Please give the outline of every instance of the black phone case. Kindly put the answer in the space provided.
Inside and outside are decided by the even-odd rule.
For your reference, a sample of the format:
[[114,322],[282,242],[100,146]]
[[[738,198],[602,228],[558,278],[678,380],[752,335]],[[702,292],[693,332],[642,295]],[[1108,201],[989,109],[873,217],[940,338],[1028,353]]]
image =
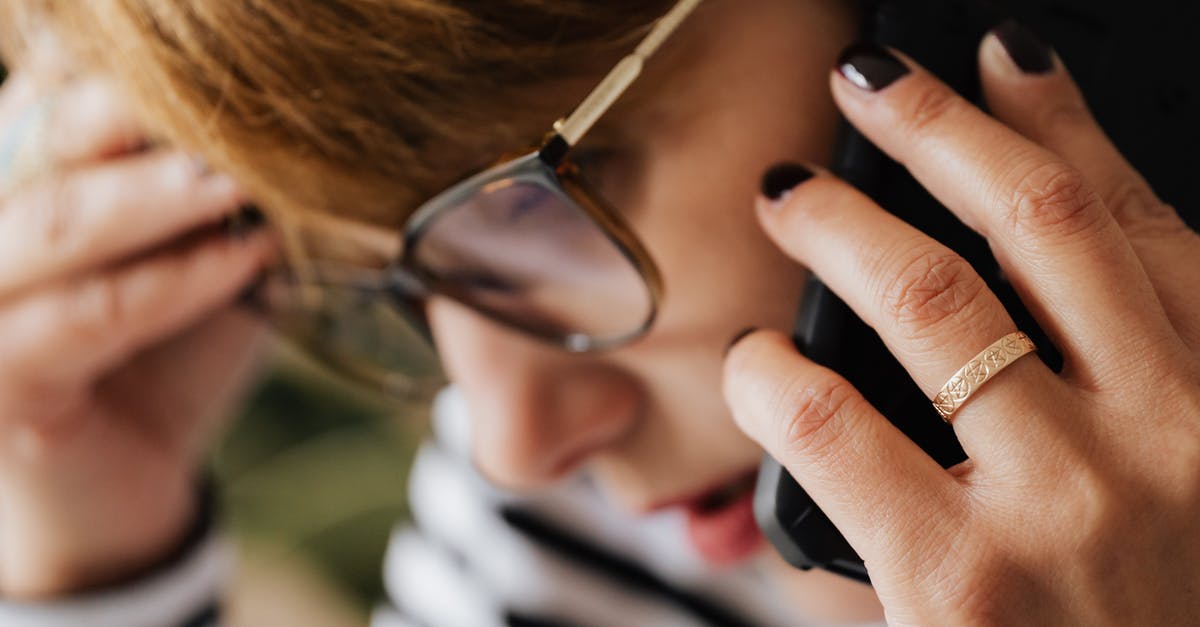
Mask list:
[[[886,0],[869,3],[863,38],[903,51],[969,99],[980,104],[976,50],[985,33],[1008,17],[1015,17],[1053,45],[1083,89],[1096,116],[1125,155],[1143,173],[1163,199],[1177,207],[1195,229],[1200,198],[1191,179],[1196,173],[1200,105],[1195,86],[1200,77],[1200,56],[1189,41],[1200,27],[1196,2],[1189,0],[1147,0],[1136,4],[1099,0],[1032,0],[1005,2],[974,0]],[[818,279],[809,282],[793,335],[798,348],[811,359],[835,369],[857,387],[871,403],[945,468],[966,459],[951,429],[873,331]],[[1005,304],[1020,329],[1029,333],[1039,347],[1039,356],[1057,371],[1062,359],[1004,279],[984,240],[968,229],[918,185],[908,173],[847,124],[843,127],[833,166],[833,171],[875,199],[881,206],[957,251],[970,262]],[[870,579],[861,559],[799,484],[774,460],[766,456],[761,467],[754,500],[755,515],[768,540],[789,563],[801,569],[821,568],[868,583]]]

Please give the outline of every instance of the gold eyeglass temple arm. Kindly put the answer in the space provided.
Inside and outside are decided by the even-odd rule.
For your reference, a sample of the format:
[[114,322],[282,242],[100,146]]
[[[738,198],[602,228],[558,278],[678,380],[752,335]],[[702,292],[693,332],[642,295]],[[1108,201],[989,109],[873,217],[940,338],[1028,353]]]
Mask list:
[[553,129],[572,147],[590,130],[595,123],[628,88],[640,74],[646,61],[676,29],[702,0],[681,0],[661,18],[632,53],[621,60],[606,76],[601,82],[567,118],[556,121]]

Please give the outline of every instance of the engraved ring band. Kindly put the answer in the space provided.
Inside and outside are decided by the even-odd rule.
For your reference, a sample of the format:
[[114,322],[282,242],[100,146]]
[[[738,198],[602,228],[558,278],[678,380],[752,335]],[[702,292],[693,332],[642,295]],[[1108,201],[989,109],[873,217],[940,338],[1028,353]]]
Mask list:
[[1022,357],[1036,351],[1036,347],[1032,340],[1023,332],[1016,332],[1005,336],[983,350],[955,373],[932,399],[934,407],[946,422],[951,423],[954,414],[985,384],[1010,365]]

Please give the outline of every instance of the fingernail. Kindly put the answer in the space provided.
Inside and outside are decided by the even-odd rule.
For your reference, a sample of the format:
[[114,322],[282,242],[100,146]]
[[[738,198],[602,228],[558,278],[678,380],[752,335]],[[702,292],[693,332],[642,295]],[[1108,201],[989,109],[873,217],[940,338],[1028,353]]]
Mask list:
[[254,205],[243,205],[236,213],[226,216],[222,223],[222,229],[231,239],[244,240],[252,233],[258,230],[267,224],[267,220],[264,214]]
[[1052,50],[1039,38],[1032,31],[1015,20],[1009,19],[995,28],[992,32],[1000,42],[1014,64],[1025,74],[1039,75],[1048,73],[1054,69],[1053,54]]
[[239,295],[237,299],[237,304],[251,310],[261,313],[265,313],[268,308],[265,296],[265,287],[268,280],[268,271],[263,271],[256,275],[253,281],[246,286]]
[[754,332],[758,330],[758,327],[748,327],[737,333],[730,341],[727,345],[723,355],[727,356],[734,346],[738,344],[743,339]]
[[871,92],[881,91],[901,78],[910,73],[909,68],[888,50],[871,43],[858,43],[846,49],[838,60],[837,69],[842,76],[859,88]]
[[801,165],[793,163],[780,163],[767,170],[761,181],[761,192],[764,197],[775,203],[782,201],[787,194],[796,187],[812,178],[815,174],[807,168]]

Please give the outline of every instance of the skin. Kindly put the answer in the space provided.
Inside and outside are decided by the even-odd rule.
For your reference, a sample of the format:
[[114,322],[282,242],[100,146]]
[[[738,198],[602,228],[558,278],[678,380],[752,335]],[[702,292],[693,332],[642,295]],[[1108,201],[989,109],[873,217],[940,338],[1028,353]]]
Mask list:
[[[274,242],[261,234],[237,241],[197,230],[209,227],[244,200],[230,177],[203,174],[187,154],[137,151],[141,136],[125,102],[104,82],[87,79],[64,88],[46,138],[45,157],[58,165],[55,176],[14,184],[0,192],[0,326],[0,546],[0,591],[9,598],[42,597],[106,582],[151,565],[175,545],[193,516],[194,472],[252,368],[260,324],[232,307],[233,298],[274,254]],[[40,100],[39,89],[55,70],[36,61],[14,73],[0,95],[0,128],[13,123],[25,108]]]
[[[827,161],[838,119],[825,82],[837,55],[853,38],[854,22],[840,2],[757,2],[753,12],[736,3],[713,3],[693,15],[617,108],[582,148],[618,146],[621,154],[634,153],[641,172],[629,175],[618,163],[609,190],[659,266],[668,295],[658,321],[649,335],[635,344],[606,354],[571,355],[504,328],[451,301],[434,298],[427,309],[442,360],[450,379],[462,390],[472,411],[474,455],[477,466],[492,482],[523,491],[547,486],[574,472],[589,472],[616,506],[637,513],[711,489],[757,468],[763,451],[732,422],[717,385],[728,340],[745,327],[790,329],[807,272],[769,243],[754,217],[753,202],[763,170],[782,160]],[[788,583],[790,593],[807,614],[827,619],[857,620],[878,617],[879,608],[869,589],[824,573],[796,573],[764,549],[761,554]]]
[[[738,422],[792,471],[865,559],[891,624],[1183,624],[1194,621],[1200,606],[1196,585],[1200,552],[1200,313],[1196,275],[1178,271],[1200,261],[1200,239],[1121,157],[1099,129],[1062,64],[1043,76],[1022,74],[994,36],[980,50],[981,76],[993,120],[920,69],[875,94],[834,75],[831,88],[842,111],[879,146],[904,165],[953,212],[988,240],[1007,275],[1066,360],[1057,375],[1036,358],[1022,358],[985,385],[955,417],[954,430],[972,460],[945,471],[897,431],[839,376],[804,359],[776,332],[755,333],[735,346],[726,364],[725,390]],[[760,219],[777,244],[818,273],[872,326],[930,396],[981,348],[1015,330],[1013,322],[979,277],[954,254],[888,215],[861,194],[831,176],[821,176],[795,188],[783,203],[759,202]]]
[[[525,338],[438,298],[428,309],[450,377],[463,388],[477,415],[476,460],[495,482],[522,489],[541,487],[585,467],[598,476],[616,505],[637,512],[708,489],[756,466],[762,450],[730,421],[717,384],[727,338],[746,326],[788,328],[806,272],[772,245],[755,221],[752,202],[762,169],[783,159],[826,160],[836,126],[836,111],[824,85],[826,70],[852,37],[853,21],[837,0],[801,3],[779,0],[745,11],[738,4],[712,2],[697,13],[650,65],[645,76],[588,138],[583,149],[616,149],[629,157],[595,170],[660,265],[669,295],[652,334],[636,345],[602,356],[571,356]],[[47,269],[13,276],[3,314],[38,305],[53,293],[36,341],[26,342],[29,360],[5,357],[0,366],[34,381],[6,389],[7,442],[37,441],[17,468],[0,468],[0,541],[19,550],[0,550],[0,588],[13,597],[49,596],[113,580],[151,563],[174,544],[189,517],[194,470],[236,387],[238,368],[198,375],[161,367],[150,376],[136,362],[210,364],[196,356],[197,345],[211,347],[212,359],[246,363],[251,357],[237,347],[256,332],[229,303],[249,274],[272,254],[260,237],[238,242],[208,239],[197,249],[227,265],[205,274],[229,279],[200,292],[166,274],[140,282],[138,306],[131,306],[113,260],[132,270],[154,267],[141,251],[173,240],[231,210],[241,201],[235,186],[223,175],[201,175],[184,155],[135,152],[142,135],[121,97],[105,84],[60,95],[55,122],[61,128],[102,128],[103,133],[64,133],[59,180],[30,183],[3,198],[14,223],[4,233],[23,233],[53,201],[46,191],[64,185],[96,190],[95,173],[115,171],[108,203],[82,193],[55,210],[103,215],[112,226],[136,222],[144,233],[69,222],[80,253],[76,258],[49,255],[53,242],[13,249],[10,267]],[[852,617],[878,615],[870,590],[815,572],[799,576],[798,599],[810,610]],[[56,73],[46,63],[18,69],[3,91],[3,120],[14,120],[39,97],[34,86]],[[62,346],[86,346],[104,357],[70,377],[46,380],[61,361]],[[54,414],[60,427],[47,430],[37,401],[48,388],[55,397],[78,399]],[[227,388],[200,412],[178,412],[189,389]],[[166,441],[136,436],[168,419],[177,428]],[[108,396],[115,380],[128,380],[139,393]],[[81,298],[121,304],[71,312]],[[0,317],[0,335],[16,337],[20,327]],[[81,342],[104,328],[131,332],[105,334],[105,343]],[[597,80],[590,77],[569,82],[581,94]],[[369,236],[352,238],[360,246],[394,240]],[[87,529],[60,527],[63,520],[89,520]],[[174,410],[169,417],[140,407],[142,403]],[[143,179],[169,181],[162,189],[145,187]],[[128,496],[131,475],[145,485]],[[81,490],[98,496],[91,502],[73,498]],[[188,256],[178,266],[203,268]],[[207,202],[195,191],[216,188]],[[241,320],[209,330],[225,317]],[[138,512],[137,526],[120,512]],[[181,243],[164,250],[184,256]],[[164,317],[163,302],[178,310]],[[141,213],[142,207],[174,209]]]
[[[476,463],[497,484],[533,490],[581,469],[596,475],[617,506],[640,511],[727,480],[756,464],[764,448],[786,463],[867,559],[890,620],[901,624],[1015,623],[1179,624],[1198,610],[1186,583],[1196,580],[1200,442],[1196,344],[1200,331],[1195,280],[1174,268],[1196,267],[1197,239],[1147,189],[1096,129],[1063,70],[1039,79],[1020,75],[994,41],[985,42],[980,60],[991,108],[1002,123],[938,95],[938,83],[918,72],[877,96],[856,91],[828,70],[852,34],[852,20],[833,2],[710,2],[687,23],[599,137],[639,156],[624,210],[662,269],[669,299],[653,332],[640,343],[603,355],[571,356],[532,341],[436,298],[428,309],[447,369],[473,407]],[[70,221],[74,255],[63,255],[54,244],[0,246],[1,267],[32,268],[0,282],[0,345],[21,347],[0,360],[0,591],[11,597],[54,596],[136,571],[170,547],[189,517],[192,471],[239,377],[235,369],[210,365],[248,359],[244,340],[255,331],[238,323],[229,302],[273,252],[268,238],[177,240],[238,205],[236,185],[185,167],[183,155],[134,152],[136,125],[114,104],[107,134],[65,136],[72,149],[55,187],[37,181],[3,192],[4,235],[35,232],[48,207],[96,219]],[[963,273],[924,272],[933,305],[909,309],[887,299],[905,291],[870,288],[914,283],[899,270],[950,257],[827,175],[796,189],[782,207],[754,200],[761,171],[780,159],[825,163],[833,138],[836,106],[994,244],[1007,272],[1068,356],[1068,371],[1053,376],[1030,357],[1018,362],[957,416],[956,428],[974,462],[947,474],[913,449],[832,375],[802,360],[776,331],[754,333],[723,360],[724,346],[741,327],[789,328],[807,266],[820,274],[884,335],[921,384],[931,392],[980,348],[1014,329]],[[824,576],[779,570],[790,595],[810,613],[832,619],[869,618],[879,610],[868,588]],[[0,96],[0,124],[33,101],[15,78]],[[226,391],[204,408],[184,401],[200,387]],[[108,218],[144,229],[117,237],[101,228]],[[226,277],[199,291],[179,273]],[[900,264],[869,264],[870,252],[894,249]],[[50,195],[65,183],[110,194]],[[1073,182],[1061,196],[1036,194],[1055,180]],[[1113,347],[1136,352],[1140,359],[1113,359]],[[147,365],[192,363],[199,373]],[[1008,198],[1019,211],[1005,215],[994,201]],[[1104,288],[1115,283],[1129,290],[1120,299]],[[1131,522],[1116,513],[1156,511]],[[86,115],[84,108],[62,107],[60,116]],[[1120,344],[1102,330],[1125,328]],[[1066,480],[1085,487],[1064,496]],[[1136,560],[1171,553],[1186,559]],[[45,397],[72,400],[50,408]],[[1006,524],[1018,510],[1025,525]]]
[[[754,219],[753,201],[762,171],[775,162],[795,157],[824,162],[832,144],[836,113],[826,90],[805,89],[824,82],[826,73],[850,35],[847,28],[809,3],[774,2],[748,13],[728,4],[705,7],[639,81],[625,106],[614,111],[592,143],[619,145],[624,154],[634,153],[641,171],[615,182],[624,189],[621,210],[660,266],[667,294],[659,320],[647,338],[611,353],[575,355],[532,341],[437,297],[428,308],[437,343],[451,379],[464,390],[476,419],[475,455],[482,470],[494,481],[513,488],[541,487],[585,465],[601,477],[619,505],[638,512],[737,474],[756,463],[761,451],[734,426],[717,390],[694,383],[718,381],[724,344],[740,329],[753,324],[785,329],[794,314],[805,271],[772,246]],[[833,25],[840,31],[820,47],[794,36],[795,24]],[[803,65],[787,69],[793,80],[779,80],[777,58],[802,58]],[[711,177],[720,185],[697,184]]]

